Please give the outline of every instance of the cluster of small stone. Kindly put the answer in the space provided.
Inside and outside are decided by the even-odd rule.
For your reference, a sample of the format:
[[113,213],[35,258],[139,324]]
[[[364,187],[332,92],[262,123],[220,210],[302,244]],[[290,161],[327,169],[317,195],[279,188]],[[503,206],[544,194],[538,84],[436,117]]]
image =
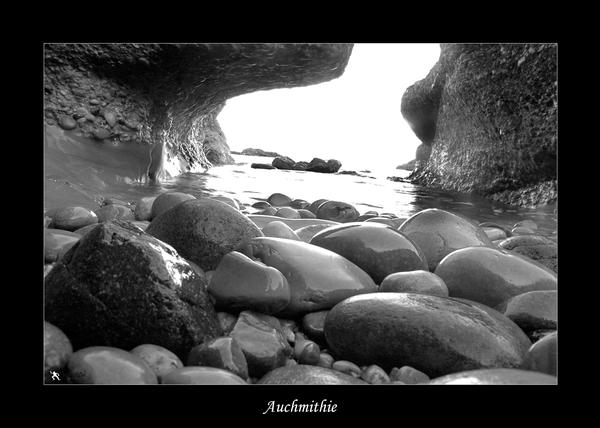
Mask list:
[[488,222],[479,224],[444,210],[426,209],[405,220],[390,213],[367,212],[362,214],[345,202],[322,199],[310,203],[278,193],[249,207],[228,196],[196,198],[186,193],[170,192],[131,203],[108,198],[94,211],[81,207],[63,207],[45,212],[45,381],[66,383],[227,384],[556,384],[557,305],[556,242],[537,233],[537,225],[529,219],[508,227]]

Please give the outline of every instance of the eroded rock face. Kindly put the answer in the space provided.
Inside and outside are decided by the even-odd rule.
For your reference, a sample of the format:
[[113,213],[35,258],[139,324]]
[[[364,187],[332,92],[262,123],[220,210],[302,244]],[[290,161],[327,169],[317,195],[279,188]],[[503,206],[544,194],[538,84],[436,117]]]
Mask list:
[[[553,202],[556,198],[557,92],[557,46],[553,44],[442,44],[440,59],[425,78],[410,86],[402,96],[401,113],[424,144],[431,147],[431,155],[421,157],[427,160],[419,165],[410,177],[415,182],[423,185],[468,192],[475,191],[501,201],[531,205]],[[520,189],[527,190],[519,198]]]
[[45,282],[45,319],[59,328],[69,337],[75,349],[90,346],[111,346],[129,350],[139,345],[149,343],[165,347],[183,359],[193,346],[207,339],[220,335],[221,331],[215,311],[206,292],[206,280],[201,276],[171,247],[125,222],[109,222],[100,224],[80,240],[49,273]]
[[44,55],[45,122],[49,125],[58,125],[65,129],[104,141],[108,140],[154,144],[149,173],[150,178],[159,178],[165,157],[169,160],[176,155],[188,168],[233,162],[225,138],[216,118],[228,98],[258,90],[311,85],[337,78],[343,73],[352,50],[352,44],[121,44],[46,44]]

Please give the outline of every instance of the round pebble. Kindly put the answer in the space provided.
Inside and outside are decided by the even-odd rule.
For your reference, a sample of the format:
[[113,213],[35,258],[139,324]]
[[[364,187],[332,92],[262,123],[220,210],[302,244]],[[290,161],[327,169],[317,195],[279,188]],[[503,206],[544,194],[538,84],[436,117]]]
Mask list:
[[435,274],[424,270],[415,270],[413,271],[392,273],[384,278],[380,286],[378,291],[383,292],[404,292],[434,295],[448,297],[448,288],[442,279]]
[[267,198],[267,201],[271,206],[276,207],[289,206],[292,200],[291,198],[284,194],[279,193],[275,193],[273,194]]
[[98,218],[96,214],[87,208],[79,207],[65,207],[51,210],[47,212],[47,215],[52,218],[53,227],[56,229],[60,229],[70,231],[74,231],[90,224],[98,223]]
[[144,344],[136,347],[129,352],[138,357],[150,367],[159,380],[166,375],[175,369],[183,367],[183,364],[179,358],[172,352],[165,348],[158,345],[148,344]]
[[358,378],[362,375],[362,371],[359,366],[349,361],[343,360],[337,360],[332,365],[332,369],[336,370],[341,372],[352,376]]

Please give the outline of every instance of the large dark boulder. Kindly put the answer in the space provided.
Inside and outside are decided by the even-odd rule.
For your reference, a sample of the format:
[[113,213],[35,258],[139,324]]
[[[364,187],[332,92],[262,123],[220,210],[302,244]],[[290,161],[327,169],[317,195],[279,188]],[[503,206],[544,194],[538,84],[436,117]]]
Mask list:
[[45,319],[59,328],[69,337],[75,349],[91,346],[107,346],[130,349],[142,344],[149,343],[161,346],[173,351],[181,358],[185,358],[190,349],[197,344],[222,333],[213,307],[206,292],[206,280],[189,265],[172,247],[124,222],[115,221],[100,224],[84,236],[49,273],[45,282]]
[[[426,77],[408,88],[402,97],[401,112],[423,144],[432,147],[428,161],[414,171],[411,177],[417,184],[438,186],[448,190],[474,191],[504,202],[532,205],[553,202],[556,198],[557,90],[557,44],[442,44],[440,59]],[[527,195],[517,196],[521,189],[527,189]]]
[[[208,44],[195,43],[187,44],[50,44],[44,46],[45,123],[49,125],[59,125],[68,130],[99,139],[154,145],[148,177],[160,178],[164,157],[181,160],[183,168],[206,167],[216,163],[233,163],[225,137],[216,119],[226,100],[239,95],[261,90],[312,85],[339,77],[344,72],[352,50],[352,44],[232,44],[228,43]],[[76,123],[69,117],[80,118]]]

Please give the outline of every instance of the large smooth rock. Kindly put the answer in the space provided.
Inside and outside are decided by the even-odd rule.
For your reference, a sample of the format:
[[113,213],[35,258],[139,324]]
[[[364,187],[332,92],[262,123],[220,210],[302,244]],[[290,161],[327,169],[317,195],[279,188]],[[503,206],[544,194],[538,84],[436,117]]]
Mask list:
[[118,348],[103,346],[93,346],[81,349],[71,355],[68,362],[69,377],[71,382],[79,384],[157,384],[158,382],[156,375],[147,364],[137,356]]
[[479,302],[491,307],[495,307],[509,298],[526,292],[538,290],[557,290],[557,278],[555,273],[541,265],[514,254],[496,248],[480,247],[470,247],[458,250],[450,254],[441,261],[436,269],[435,274],[442,278],[448,288],[450,297],[460,297]]
[[171,245],[185,258],[194,262],[205,270],[214,270],[225,254],[236,249],[250,239],[262,235],[261,231],[245,216],[235,209],[221,202],[209,199],[196,199],[183,202],[166,212],[153,219],[146,232]]
[[151,220],[174,207],[186,201],[197,199],[193,195],[185,193],[177,192],[167,192],[161,194],[153,200],[150,217],[150,221]]
[[520,366],[531,343],[525,334],[509,319],[497,312],[493,315],[476,305],[436,296],[408,293],[372,293],[349,298],[332,308],[325,321],[325,336],[332,354],[338,358],[352,361],[360,365],[376,364],[386,369],[408,365],[431,376],[438,376],[471,369]]
[[435,274],[425,270],[415,270],[413,271],[392,273],[384,278],[379,287],[379,292],[404,292],[425,294],[446,297],[448,296],[448,289],[443,280]]
[[230,371],[243,379],[248,379],[248,368],[246,359],[240,346],[233,337],[219,337],[198,345],[191,350],[188,356],[187,362],[187,366],[205,366],[218,368]]
[[321,225],[326,225],[331,226],[335,225],[340,224],[339,222],[327,220],[319,219],[310,219],[306,218],[296,219],[291,219],[270,215],[252,214],[247,217],[260,228],[264,228],[268,224],[274,221],[280,221],[288,225],[292,230],[296,230],[303,227],[320,224]]
[[127,349],[146,343],[156,344],[171,350],[181,358],[185,356],[191,347],[207,339],[221,334],[215,311],[206,292],[206,281],[170,246],[124,222],[109,222],[100,224],[79,241],[49,273],[45,283],[45,319],[54,324],[66,333],[76,349],[99,344]]
[[553,385],[557,384],[557,378],[547,374],[517,369],[503,368],[489,369],[467,371],[455,373],[434,379],[429,382],[429,385]]
[[368,273],[376,284],[380,284],[384,278],[393,273],[408,271],[427,269],[428,265],[422,252],[407,238],[401,233],[389,227],[382,227],[378,225],[365,223],[351,223],[328,228],[318,233],[311,239],[310,244],[330,250],[346,258]]
[[134,212],[135,219],[139,221],[144,221],[151,220],[152,216],[152,208],[153,204],[157,197],[143,197],[137,201]]
[[317,218],[327,220],[335,221],[341,223],[355,222],[359,218],[359,213],[353,205],[344,202],[338,201],[327,201],[318,206],[315,214]]
[[63,379],[64,372],[63,371],[73,350],[71,343],[67,336],[58,328],[50,323],[44,321],[44,376],[47,383],[55,381],[52,378],[52,371],[59,373],[60,378]]
[[52,219],[52,228],[70,231],[74,231],[87,225],[97,223],[98,219],[95,213],[86,208],[80,207],[64,207],[50,210],[45,214]]
[[537,330],[557,329],[558,296],[556,290],[548,290],[544,291],[532,291],[517,295],[500,304],[498,308],[506,316],[512,320],[527,333]]
[[296,235],[304,242],[310,242],[313,236],[317,234],[323,230],[332,226],[328,224],[316,224],[302,227],[296,230],[295,231]]
[[296,317],[309,312],[313,312],[330,308],[345,298],[358,294],[376,291],[377,287],[367,273],[345,258],[329,250],[302,242],[284,239],[263,237],[252,239],[242,252],[253,258],[257,258],[267,265],[276,268],[287,278],[291,293],[290,302],[286,308],[277,315],[285,317]]
[[274,385],[368,385],[364,381],[342,373],[338,371],[323,367],[310,365],[296,364],[298,365],[287,366],[278,368],[268,373],[257,382],[257,384]]
[[523,367],[524,369],[539,372],[546,373],[553,376],[557,376],[557,346],[558,336],[557,332],[555,332],[547,335],[533,344],[527,354]]
[[248,309],[268,314],[273,314],[279,312],[289,304],[291,296],[290,288],[286,279],[281,272],[274,268],[255,261],[243,254],[235,251],[225,255],[213,275],[208,286],[208,291],[215,300],[215,306],[217,310],[226,310],[230,312],[236,312]]
[[160,381],[165,376],[172,371],[184,366],[180,358],[172,352],[161,346],[150,344],[142,344],[131,350],[130,353],[138,357],[150,367]]
[[240,313],[238,320],[230,336],[235,339],[241,348],[247,362],[249,375],[252,377],[259,377],[276,368],[285,365],[287,360],[292,354],[292,350],[288,343],[279,330],[260,317],[249,311],[245,311]]
[[180,384],[203,385],[246,385],[247,383],[240,377],[229,371],[217,368],[209,367],[190,366],[177,369],[171,372],[162,379],[161,384]]
[[51,263],[60,260],[67,252],[67,251],[79,241],[81,237],[79,234],[59,229],[44,229],[44,258],[46,263]]
[[445,256],[458,249],[474,246],[492,246],[492,243],[482,229],[461,217],[455,214],[439,209],[426,209],[415,214],[405,221],[398,230],[414,242],[424,253],[429,266],[429,271],[434,271],[438,264]]
[[325,310],[326,311],[319,311],[310,313],[305,315],[302,320],[302,324],[303,330],[309,337],[313,339],[321,342],[325,340],[324,332],[324,328],[325,320],[329,311]]
[[515,252],[528,257],[542,264],[555,272],[558,272],[558,247],[556,243],[550,239],[539,235],[523,235],[519,236],[515,236],[505,239],[499,243],[499,247]]

